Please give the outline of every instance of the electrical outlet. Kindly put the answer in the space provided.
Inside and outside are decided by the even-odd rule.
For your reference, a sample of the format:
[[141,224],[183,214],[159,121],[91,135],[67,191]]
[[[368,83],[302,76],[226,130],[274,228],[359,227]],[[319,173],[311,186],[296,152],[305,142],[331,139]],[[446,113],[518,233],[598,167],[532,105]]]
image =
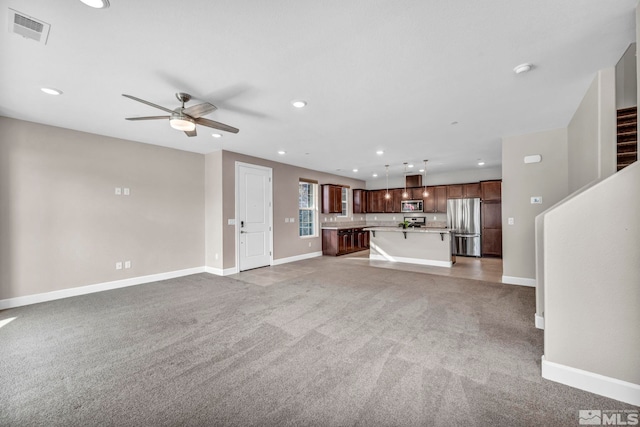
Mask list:
[[124,267],[123,266],[122,262],[116,262],[115,267],[116,270],[120,270]]
[[124,268],[127,269],[131,268],[131,261],[125,261],[124,264]]
[[115,195],[121,195],[122,193],[122,189],[120,187],[116,187],[115,190]]
[[308,246],[311,247],[311,242],[310,243],[309,241]]
[[508,225],[514,225],[514,219],[513,217],[509,217],[508,220]]
[[218,260],[219,259],[219,255],[217,252],[215,255],[215,260]]

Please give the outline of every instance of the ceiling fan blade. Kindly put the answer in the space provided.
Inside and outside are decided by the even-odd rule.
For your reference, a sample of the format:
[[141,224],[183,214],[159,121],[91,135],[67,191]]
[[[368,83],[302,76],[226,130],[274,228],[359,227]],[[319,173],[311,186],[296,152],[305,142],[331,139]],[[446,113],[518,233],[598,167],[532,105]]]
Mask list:
[[233,133],[238,133],[239,129],[233,127],[222,123],[207,119],[202,118],[198,118],[194,120],[198,124],[203,125],[208,127],[225,131]]
[[167,119],[171,117],[169,116],[148,116],[144,117],[136,117],[124,118],[127,120],[148,120]]
[[216,110],[218,107],[210,103],[206,102],[200,104],[194,105],[184,109],[183,113],[184,113],[194,118],[198,118],[208,114]]
[[173,110],[166,108],[150,102],[141,99],[130,95],[124,94],[121,95],[123,96],[133,100],[143,103],[156,108],[160,109],[169,113],[173,113]]
[[184,132],[187,136],[192,137],[197,136],[197,132],[195,128],[194,130],[190,131],[186,131]]

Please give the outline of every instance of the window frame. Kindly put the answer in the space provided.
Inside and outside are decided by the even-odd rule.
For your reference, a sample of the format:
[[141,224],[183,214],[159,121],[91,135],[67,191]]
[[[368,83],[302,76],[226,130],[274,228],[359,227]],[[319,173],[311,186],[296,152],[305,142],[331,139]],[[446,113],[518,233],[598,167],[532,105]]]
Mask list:
[[[302,239],[313,238],[317,238],[319,235],[319,221],[318,200],[319,196],[318,192],[319,186],[317,181],[303,178],[299,178],[298,183],[299,192],[298,195],[298,237]],[[313,207],[300,207],[300,188],[302,184],[311,186],[313,190]],[[308,235],[301,235],[303,222],[300,220],[302,211],[308,211],[312,212],[312,218],[311,227],[313,233]]]

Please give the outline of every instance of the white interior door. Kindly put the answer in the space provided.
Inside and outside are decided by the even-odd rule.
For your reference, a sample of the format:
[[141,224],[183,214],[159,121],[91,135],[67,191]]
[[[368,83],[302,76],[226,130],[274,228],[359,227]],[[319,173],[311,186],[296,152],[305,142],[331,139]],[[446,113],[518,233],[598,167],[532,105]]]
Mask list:
[[238,178],[238,212],[236,225],[239,232],[239,271],[271,265],[271,202],[272,197],[271,184],[271,169],[263,167],[245,164],[237,164]]

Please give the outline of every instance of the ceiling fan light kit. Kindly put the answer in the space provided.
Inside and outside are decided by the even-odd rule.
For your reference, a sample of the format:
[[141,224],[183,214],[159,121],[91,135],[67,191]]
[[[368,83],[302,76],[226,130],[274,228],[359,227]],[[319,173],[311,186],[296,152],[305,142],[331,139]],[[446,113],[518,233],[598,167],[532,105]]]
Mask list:
[[170,126],[176,130],[185,131],[193,131],[195,128],[195,122],[189,117],[182,115],[173,115],[170,119]]
[[[196,124],[233,133],[238,133],[239,129],[233,127],[225,124],[201,117],[218,109],[211,103],[206,102],[199,104],[190,106],[185,108],[185,103],[191,100],[191,95],[181,92],[175,94],[177,99],[182,103],[181,107],[172,110],[130,95],[124,94],[122,96],[145,104],[164,111],[171,114],[167,116],[130,117],[125,119],[134,121],[145,120],[169,119],[170,126],[177,130],[184,131],[188,137],[192,137],[197,136]],[[222,136],[217,134],[213,134],[214,138]]]
[[102,9],[108,8],[110,5],[108,0],[81,0],[82,3],[93,8]]

